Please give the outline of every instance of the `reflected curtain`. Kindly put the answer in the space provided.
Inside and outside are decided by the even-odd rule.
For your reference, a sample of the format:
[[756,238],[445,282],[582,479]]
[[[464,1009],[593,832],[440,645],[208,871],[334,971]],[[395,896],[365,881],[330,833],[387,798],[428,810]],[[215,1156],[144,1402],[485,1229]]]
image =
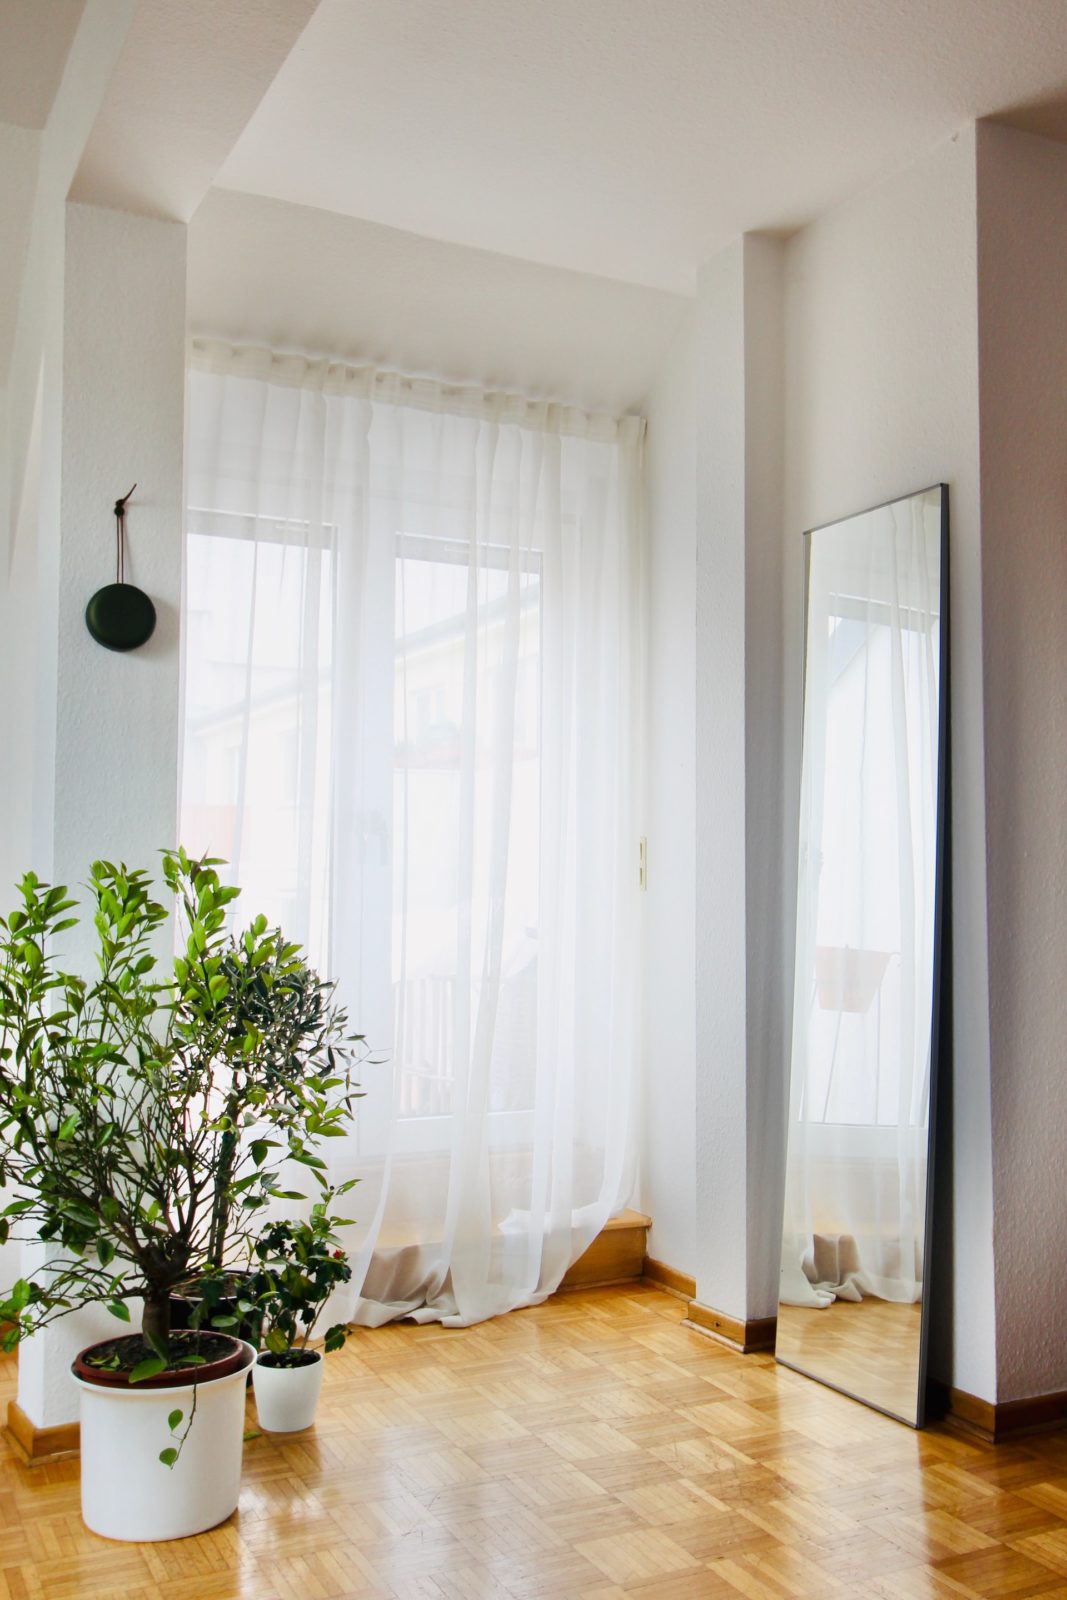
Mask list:
[[781,1300],[812,1307],[868,1295],[908,1303],[921,1297],[933,989],[939,702],[939,514],[927,498],[906,501],[811,535],[796,957]]
[[544,1297],[630,1193],[634,1173],[632,1108],[639,986],[636,852],[641,720],[640,482],[644,424],[332,364],[199,343],[192,349],[188,409],[182,840],[189,851],[226,857],[246,917],[261,911],[306,946],[315,965],[332,978],[371,1051],[352,1136],[327,1148],[333,1177],[361,1180],[345,1206],[358,1221],[344,1233],[355,1274],[343,1315],[372,1325],[406,1314],[462,1325]]

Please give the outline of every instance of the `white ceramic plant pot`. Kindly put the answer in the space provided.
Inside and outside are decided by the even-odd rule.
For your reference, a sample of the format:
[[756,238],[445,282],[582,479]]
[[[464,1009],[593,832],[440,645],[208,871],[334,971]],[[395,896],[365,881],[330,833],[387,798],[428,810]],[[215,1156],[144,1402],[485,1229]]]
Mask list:
[[72,1376],[81,1393],[80,1455],[82,1516],[89,1530],[109,1539],[142,1542],[178,1539],[204,1532],[226,1520],[236,1508],[239,1496],[245,1422],[247,1370],[255,1358],[255,1348],[245,1343],[247,1358],[238,1371],[195,1386],[196,1413],[175,1465],[169,1468],[159,1460],[159,1452],[178,1442],[168,1427],[168,1415],[179,1408],[188,1420],[193,1407],[194,1385],[156,1388],[106,1387]]
[[321,1352],[314,1352],[314,1361],[294,1369],[262,1365],[262,1355],[253,1369],[253,1381],[259,1425],[265,1432],[286,1433],[300,1431],[312,1426],[324,1375],[324,1362]]

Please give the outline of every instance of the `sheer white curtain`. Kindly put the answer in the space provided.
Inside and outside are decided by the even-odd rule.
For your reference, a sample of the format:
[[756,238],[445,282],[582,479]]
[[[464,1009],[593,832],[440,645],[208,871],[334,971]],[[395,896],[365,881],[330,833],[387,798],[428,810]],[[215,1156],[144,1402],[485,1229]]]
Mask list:
[[921,1297],[933,986],[939,716],[940,502],[936,490],[811,535],[794,1010],[781,1299],[812,1306],[869,1295],[908,1303]]
[[367,1064],[354,1135],[329,1150],[336,1174],[362,1180],[348,1200],[354,1281],[348,1315],[373,1325],[409,1313],[462,1325],[544,1297],[631,1191],[632,1101],[639,1024],[637,850],[641,711],[640,490],[643,424],[297,358],[196,344],[189,380],[182,843],[228,858],[247,915],[261,910],[305,945],[381,1061]]

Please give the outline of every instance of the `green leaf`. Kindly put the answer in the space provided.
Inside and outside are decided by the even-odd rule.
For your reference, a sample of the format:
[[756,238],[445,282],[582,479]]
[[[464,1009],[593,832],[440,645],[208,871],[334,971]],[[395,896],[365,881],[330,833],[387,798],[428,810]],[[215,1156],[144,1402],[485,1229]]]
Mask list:
[[311,1168],[325,1169],[327,1164],[323,1159],[312,1154],[306,1151],[290,1151],[290,1158]]
[[108,1266],[115,1256],[115,1246],[109,1238],[102,1236],[97,1240],[96,1246],[98,1258],[102,1266]]
[[171,1411],[168,1417],[168,1426],[170,1431],[174,1432],[183,1419],[184,1414],[181,1409],[176,1409]]
[[159,1375],[167,1369],[167,1361],[162,1357],[155,1355],[139,1363],[129,1374],[128,1382],[133,1385]]
[[110,1313],[118,1319],[127,1323],[131,1322],[129,1308],[121,1301],[113,1301],[108,1304],[107,1309]]
[[179,1451],[173,1447],[168,1447],[159,1453],[159,1461],[171,1470],[178,1459]]
[[158,1358],[162,1360],[165,1365],[168,1358],[168,1351],[165,1343],[158,1333],[154,1332],[148,1332],[144,1336]]
[[59,1129],[57,1135],[58,1142],[66,1142],[71,1138],[78,1125],[79,1119],[79,1113],[75,1110],[64,1120]]
[[34,941],[27,939],[21,945],[20,952],[23,961],[30,971],[36,971],[43,959],[43,954],[40,948]]

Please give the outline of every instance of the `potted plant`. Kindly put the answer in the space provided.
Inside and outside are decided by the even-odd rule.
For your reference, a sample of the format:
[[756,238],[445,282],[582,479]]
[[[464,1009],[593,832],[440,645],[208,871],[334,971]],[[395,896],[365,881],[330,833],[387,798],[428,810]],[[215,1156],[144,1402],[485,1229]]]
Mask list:
[[263,1345],[252,1372],[259,1423],[265,1431],[285,1433],[303,1430],[313,1423],[324,1374],[323,1354],[342,1348],[348,1332],[343,1322],[326,1329],[323,1352],[309,1345],[315,1325],[335,1289],[353,1276],[328,1215],[331,1198],[348,1186],[331,1189],[313,1207],[308,1221],[279,1221],[269,1226],[254,1245],[254,1258],[259,1264],[250,1281],[251,1297],[262,1319]]
[[54,1249],[43,1271],[18,1281],[0,1306],[5,1348],[80,1306],[99,1301],[129,1324],[131,1299],[143,1302],[141,1329],[82,1351],[73,1367],[81,1395],[82,1509],[89,1528],[116,1539],[151,1540],[196,1533],[225,1519],[236,1506],[242,1453],[244,1377],[255,1351],[233,1337],[234,1315],[216,1314],[183,1332],[171,1327],[171,1295],[191,1278],[216,1285],[225,1264],[219,1259],[220,1215],[230,1239],[251,1238],[263,1206],[294,1193],[278,1187],[281,1164],[292,1159],[322,1175],[316,1141],[342,1130],[351,1106],[354,1041],[342,1011],[324,1002],[309,1043],[320,1070],[305,1072],[281,1105],[262,1081],[248,1083],[243,1126],[237,1126],[227,1096],[235,1077],[255,1078],[262,1038],[254,1020],[239,1009],[234,990],[254,988],[257,972],[298,971],[300,955],[259,917],[237,941],[227,932],[227,908],[239,891],[221,884],[212,862],[194,863],[181,851],[163,857],[163,873],[185,919],[183,949],[158,978],[156,953],[168,916],[146,873],[97,861],[89,881],[99,969],[92,981],[61,969],[51,951],[52,941],[77,922],[67,890],[24,877],[19,908],[0,924],[0,1181],[18,1194],[0,1214],[0,1243],[16,1224]]

